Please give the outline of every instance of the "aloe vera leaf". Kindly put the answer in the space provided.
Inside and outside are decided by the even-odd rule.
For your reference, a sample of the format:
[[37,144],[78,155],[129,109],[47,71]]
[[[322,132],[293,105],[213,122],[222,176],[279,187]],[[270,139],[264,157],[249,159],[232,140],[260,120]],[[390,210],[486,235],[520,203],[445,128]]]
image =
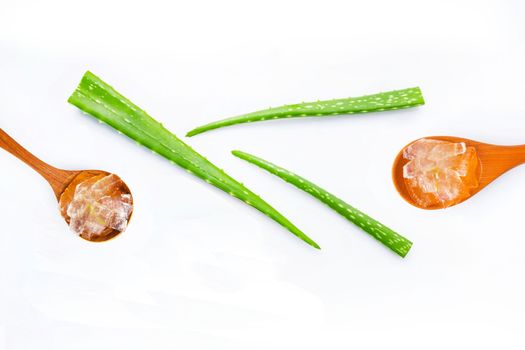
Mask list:
[[211,130],[232,125],[253,122],[276,119],[303,117],[330,116],[349,114],[358,114],[416,107],[425,103],[421,91],[419,87],[405,89],[379,93],[360,97],[354,97],[321,101],[301,103],[266,109],[213,122],[196,128],[188,132],[186,136],[190,137]]
[[405,257],[412,246],[412,242],[347,203],[320,187],[303,178],[296,174],[260,158],[241,151],[232,151],[232,154],[239,158],[251,163],[279,177],[289,183],[308,193],[327,205],[389,248],[401,257]]
[[88,70],[83,77],[77,88],[67,101],[101,121],[107,124],[149,149],[185,169],[190,173],[213,185],[262,212],[304,241],[314,247],[320,249],[317,244],[265,201],[224,172],[183,142],[154,119],[99,78]]

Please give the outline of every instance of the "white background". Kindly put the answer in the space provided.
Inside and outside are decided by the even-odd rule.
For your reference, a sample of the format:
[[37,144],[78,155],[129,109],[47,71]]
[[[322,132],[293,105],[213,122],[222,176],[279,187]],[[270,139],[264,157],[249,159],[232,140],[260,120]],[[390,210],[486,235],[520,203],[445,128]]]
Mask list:
[[[0,126],[44,160],[67,169],[99,168],[118,173],[131,187],[137,207],[127,233],[105,244],[90,244],[71,234],[59,215],[52,191],[43,179],[8,153],[0,151],[0,348],[17,349],[453,349],[479,348],[520,349],[525,348],[524,218],[525,168],[514,169],[466,203],[441,211],[424,211],[407,205],[396,192],[390,178],[390,166],[399,149],[415,138],[431,135],[455,135],[498,144],[525,144],[525,21],[522,1],[423,1],[419,0],[373,1],[194,1],[161,3],[157,1],[0,1]],[[195,126],[224,117],[286,103],[352,96],[420,85],[428,104],[416,109],[370,115],[264,122],[226,128],[184,140],[266,199],[320,244],[323,250],[316,251],[261,214],[165,161],[83,114],[65,102],[87,68],[103,78],[181,137]],[[336,194],[414,241],[413,250],[403,260],[316,200],[255,167],[229,155],[232,148],[247,151],[289,168]]]

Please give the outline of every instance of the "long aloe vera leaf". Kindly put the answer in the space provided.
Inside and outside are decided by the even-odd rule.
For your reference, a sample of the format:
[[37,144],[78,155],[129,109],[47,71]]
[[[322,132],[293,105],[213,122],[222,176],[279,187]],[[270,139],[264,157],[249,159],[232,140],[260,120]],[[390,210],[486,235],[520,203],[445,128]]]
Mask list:
[[412,242],[342,200],[318,186],[305,179],[298,175],[258,157],[249,154],[241,151],[232,151],[232,154],[263,169],[306,192],[321,201],[369,234],[401,257],[405,257],[412,246]]
[[358,114],[416,107],[425,103],[419,86],[400,90],[385,92],[359,97],[353,97],[313,102],[306,102],[262,110],[225,119],[209,123],[198,127],[188,132],[186,136],[190,137],[207,131],[231,125],[275,119],[303,117],[330,116],[352,114]]
[[123,96],[114,89],[88,70],[83,77],[77,88],[67,101],[90,115],[107,124],[149,149],[185,169],[190,173],[219,188],[232,196],[237,198],[260,211],[287,229],[302,240],[314,247],[320,249],[317,244],[265,201],[238,182],[183,142],[144,111]]

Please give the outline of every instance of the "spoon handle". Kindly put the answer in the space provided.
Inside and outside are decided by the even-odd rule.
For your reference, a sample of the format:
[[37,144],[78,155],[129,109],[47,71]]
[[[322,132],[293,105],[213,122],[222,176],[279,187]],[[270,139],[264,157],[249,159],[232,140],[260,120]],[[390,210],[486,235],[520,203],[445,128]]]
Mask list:
[[4,149],[28,165],[45,178],[52,188],[58,199],[64,188],[74,175],[75,172],[72,172],[56,168],[44,162],[35,156],[19,144],[2,129],[0,127],[0,147]]

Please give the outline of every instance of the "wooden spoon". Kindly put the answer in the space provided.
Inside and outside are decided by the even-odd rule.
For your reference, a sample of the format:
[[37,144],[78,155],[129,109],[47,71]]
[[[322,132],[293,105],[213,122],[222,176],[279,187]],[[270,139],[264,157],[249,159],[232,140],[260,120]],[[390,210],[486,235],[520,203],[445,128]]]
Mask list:
[[[511,169],[525,162],[525,145],[507,146],[493,145],[463,138],[448,136],[432,136],[424,138],[458,143],[463,142],[468,146],[474,147],[477,153],[479,164],[477,171],[479,186],[471,191],[470,196],[455,204],[462,202],[476,194],[501,175]],[[392,172],[393,181],[398,192],[407,202],[419,208],[432,210],[435,209],[443,209],[439,206],[423,207],[417,204],[407,191],[403,175],[403,166],[409,161],[403,157],[403,150],[410,145],[419,140],[414,140],[403,148],[398,154],[394,162]]]
[[[59,203],[61,214],[67,223],[70,224],[70,218],[67,212],[67,208],[73,199],[77,185],[91,178],[97,177],[101,178],[112,174],[105,171],[97,170],[92,170],[70,171],[56,168],[42,161],[25,149],[0,128],[0,147],[9,152],[27,164],[47,180],[53,190],[56,197]],[[95,235],[84,231],[79,233],[80,237],[93,242],[100,242],[108,240],[118,235],[122,232],[107,226],[102,232]],[[133,202],[129,188],[118,176],[114,175],[118,180],[115,185],[107,195],[110,196],[125,195],[129,195],[131,207]],[[127,220],[131,219],[131,212]]]

